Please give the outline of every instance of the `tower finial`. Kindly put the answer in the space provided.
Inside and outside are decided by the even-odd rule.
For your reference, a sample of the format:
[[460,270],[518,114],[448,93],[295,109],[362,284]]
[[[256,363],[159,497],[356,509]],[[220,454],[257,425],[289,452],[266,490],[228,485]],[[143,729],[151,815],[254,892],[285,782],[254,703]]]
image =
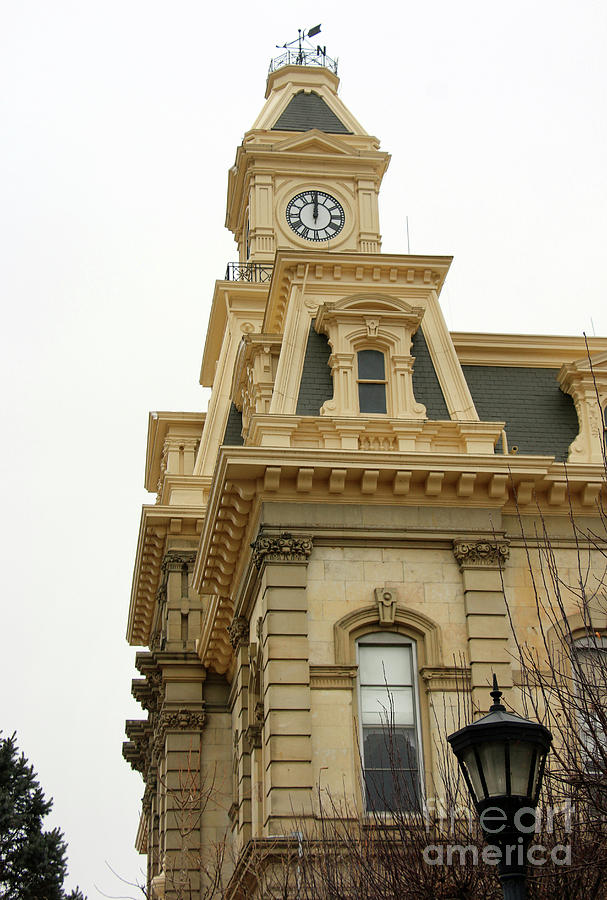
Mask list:
[[330,58],[326,52],[326,46],[319,46],[314,47],[308,39],[319,34],[321,30],[320,24],[307,30],[298,28],[298,37],[292,41],[281,45],[276,45],[278,49],[287,51],[271,61],[269,71],[272,72],[286,65],[311,66],[318,66],[325,67],[337,74],[338,61]]

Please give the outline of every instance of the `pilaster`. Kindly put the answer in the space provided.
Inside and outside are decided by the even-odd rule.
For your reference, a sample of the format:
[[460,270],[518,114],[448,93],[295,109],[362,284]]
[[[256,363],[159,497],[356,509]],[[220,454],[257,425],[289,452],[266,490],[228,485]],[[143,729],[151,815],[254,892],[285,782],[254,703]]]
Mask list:
[[262,684],[260,719],[262,726],[260,736],[264,771],[263,836],[291,832],[312,810],[312,759],[310,681],[307,600],[306,595],[307,563],[313,544],[309,537],[284,534],[275,536],[260,535],[254,545],[254,562],[260,573],[261,616],[258,627],[261,650]]
[[495,672],[502,690],[512,686],[511,660],[508,651],[509,624],[504,593],[502,571],[509,555],[508,542],[493,539],[472,541],[466,540],[453,540],[453,551],[462,572],[470,668],[470,680],[473,704],[477,711],[486,712],[490,705],[488,689]]
[[234,753],[233,770],[234,779],[232,804],[230,815],[236,835],[237,842],[236,851],[240,851],[252,836],[251,785],[251,749],[249,735],[250,714],[249,709],[250,695],[249,686],[251,670],[249,656],[250,641],[249,637],[249,623],[244,616],[235,618],[229,628],[230,642],[233,648],[236,663],[234,679],[232,687],[232,700],[233,746]]

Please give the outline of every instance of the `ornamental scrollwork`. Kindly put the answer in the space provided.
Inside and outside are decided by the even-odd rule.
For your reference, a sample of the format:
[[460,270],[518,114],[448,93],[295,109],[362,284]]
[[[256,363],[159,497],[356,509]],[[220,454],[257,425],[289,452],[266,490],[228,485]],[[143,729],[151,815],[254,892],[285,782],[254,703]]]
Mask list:
[[242,643],[249,643],[248,639],[249,631],[249,624],[246,618],[241,616],[239,616],[234,618],[228,629],[229,638],[231,646],[237,651]]
[[154,750],[157,756],[163,752],[164,742],[167,731],[202,731],[206,721],[206,713],[202,710],[193,710],[185,708],[180,708],[175,710],[162,710],[158,717],[154,739]]
[[509,544],[504,541],[479,541],[473,542],[454,540],[453,545],[453,552],[460,566],[497,567],[503,566],[509,557]]
[[203,711],[197,711],[184,708],[170,711],[165,710],[161,713],[159,727],[165,730],[202,730],[206,720],[206,713]]
[[313,548],[312,538],[308,536],[297,536],[285,531],[277,536],[268,536],[260,535],[251,545],[253,552],[253,560],[255,567],[259,570],[264,562],[271,561],[284,561],[305,562],[309,557]]

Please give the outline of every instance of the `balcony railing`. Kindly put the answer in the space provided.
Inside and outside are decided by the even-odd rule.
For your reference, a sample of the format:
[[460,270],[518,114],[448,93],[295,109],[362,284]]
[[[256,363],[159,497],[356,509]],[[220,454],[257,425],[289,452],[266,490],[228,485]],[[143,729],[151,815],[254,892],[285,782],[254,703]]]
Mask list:
[[273,264],[244,263],[231,262],[227,264],[225,280],[230,281],[237,281],[253,283],[270,283],[273,271]]
[[300,48],[288,49],[285,53],[271,61],[269,69],[270,74],[278,69],[288,65],[305,66],[315,66],[326,67],[337,75],[338,62],[327,55],[325,48],[318,47],[314,49]]

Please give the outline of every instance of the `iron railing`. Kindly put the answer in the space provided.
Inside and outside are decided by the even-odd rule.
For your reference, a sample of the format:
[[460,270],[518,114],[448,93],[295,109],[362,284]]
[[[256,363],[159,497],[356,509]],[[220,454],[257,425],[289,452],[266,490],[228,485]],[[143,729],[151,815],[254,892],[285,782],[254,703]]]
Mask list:
[[290,49],[280,56],[272,60],[270,64],[269,71],[271,73],[282,67],[289,65],[306,66],[316,66],[325,67],[337,74],[338,62],[327,55],[324,47],[317,46],[316,49],[308,49],[302,48],[294,49]]
[[230,281],[237,281],[253,283],[270,283],[273,271],[273,264],[246,263],[231,262],[227,264],[225,280]]

